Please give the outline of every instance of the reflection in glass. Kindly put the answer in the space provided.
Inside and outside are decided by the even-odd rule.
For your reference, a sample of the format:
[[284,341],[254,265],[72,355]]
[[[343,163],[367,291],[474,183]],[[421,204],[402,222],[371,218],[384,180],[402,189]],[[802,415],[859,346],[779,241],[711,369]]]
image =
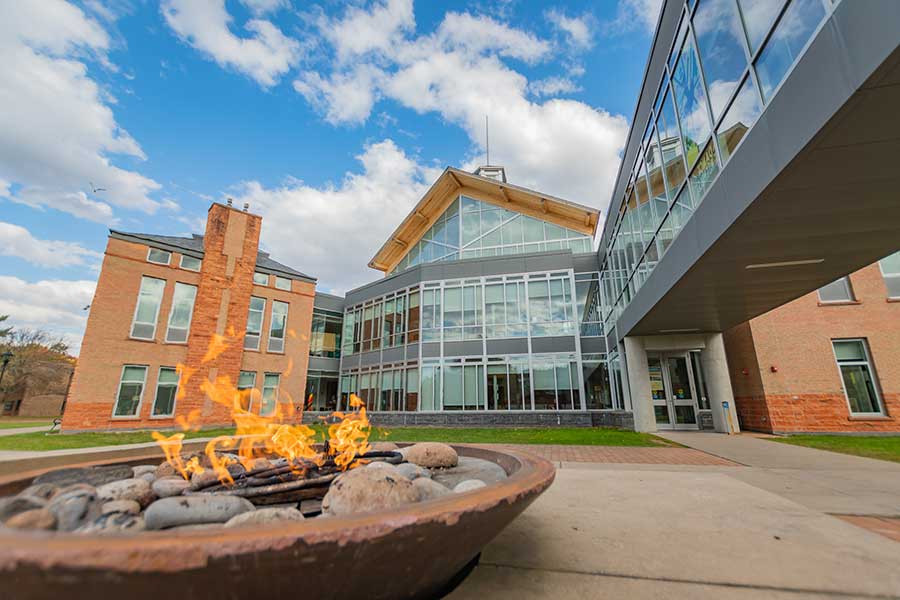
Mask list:
[[685,181],[686,173],[683,158],[683,152],[676,118],[673,106],[672,95],[669,90],[665,95],[661,109],[661,113],[657,121],[657,126],[662,159],[665,166],[664,172],[668,186],[669,199],[671,200],[679,187]]
[[727,161],[748,130],[755,122],[761,111],[759,98],[751,77],[747,77],[736,97],[719,126],[717,133],[723,164]]
[[608,366],[602,355],[595,355],[599,358],[593,359],[594,355],[584,355],[582,364],[585,387],[587,410],[613,409],[613,407]]
[[757,73],[763,97],[768,101],[806,44],[815,29],[825,16],[825,9],[821,0],[794,0],[786,10],[760,55],[756,65]]
[[746,67],[747,61],[741,38],[743,34],[740,21],[734,0],[702,0],[693,17],[693,24],[709,94],[714,120],[720,116]]
[[675,92],[675,99],[680,121],[688,168],[692,167],[709,137],[711,130],[706,102],[706,97],[699,71],[696,54],[693,44],[688,38],[683,48],[672,81]]
[[785,0],[738,0],[747,34],[751,54],[755,53],[785,2]]
[[698,161],[696,166],[693,172],[690,176],[690,185],[694,199],[696,197],[698,203],[702,201],[706,192],[718,173],[718,166],[715,147],[714,143],[709,143]]

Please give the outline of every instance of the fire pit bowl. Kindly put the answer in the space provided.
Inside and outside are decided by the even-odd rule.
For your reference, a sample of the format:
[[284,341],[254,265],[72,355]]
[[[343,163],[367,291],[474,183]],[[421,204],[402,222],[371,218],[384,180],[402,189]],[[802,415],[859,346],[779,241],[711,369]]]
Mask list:
[[[551,484],[556,472],[550,462],[532,455],[509,450],[499,451],[467,446],[454,446],[459,455],[487,460],[502,466],[509,478],[476,490],[407,505],[392,510],[338,517],[325,517],[253,528],[220,528],[189,531],[150,531],[120,536],[103,536],[9,530],[0,530],[0,568],[3,596],[19,600],[101,598],[140,600],[172,596],[185,599],[284,598],[438,598],[481,550]],[[42,471],[0,478],[0,496],[16,494]],[[157,454],[121,460],[67,465],[126,464],[133,465],[159,458]]]

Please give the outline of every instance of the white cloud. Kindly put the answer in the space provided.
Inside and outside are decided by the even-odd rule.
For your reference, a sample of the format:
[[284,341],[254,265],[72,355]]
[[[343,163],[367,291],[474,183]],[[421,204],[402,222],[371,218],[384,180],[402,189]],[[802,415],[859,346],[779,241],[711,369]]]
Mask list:
[[289,0],[240,0],[242,4],[248,8],[254,15],[261,15],[276,12],[291,5],[290,4]]
[[10,223],[0,222],[0,255],[13,256],[20,258],[36,266],[53,268],[88,264],[94,266],[100,261],[101,254],[88,249],[77,243],[62,241],[36,239],[26,228]]
[[554,76],[528,83],[528,91],[535,96],[553,96],[581,91],[580,87],[568,78]]
[[312,187],[298,180],[289,180],[279,187],[267,188],[255,181],[243,182],[235,195],[235,204],[249,202],[252,211],[263,216],[261,244],[277,260],[319,279],[319,289],[341,293],[377,278],[376,274],[365,266],[380,246],[411,209],[438,174],[438,170],[425,167],[399,149],[391,139],[368,145],[357,158],[362,164],[362,172],[348,172],[339,184]]
[[377,82],[383,73],[378,69],[362,63],[354,70],[343,73],[334,73],[329,79],[323,79],[316,71],[303,72],[293,84],[294,89],[319,111],[324,114],[327,121],[333,124],[346,123],[362,123],[367,119],[377,98]]
[[[11,200],[37,207],[49,206],[81,217],[104,222],[112,221],[112,204],[151,213],[159,206],[148,195],[160,187],[155,181],[136,172],[113,165],[109,156],[118,154],[143,159],[144,155],[138,143],[118,125],[109,105],[115,101],[89,77],[84,59],[93,58],[108,66],[105,53],[111,43],[104,29],[75,6],[61,0],[47,0],[39,2],[0,2],[0,117],[0,179],[18,186],[16,193],[6,192]],[[107,190],[100,197],[89,191],[90,181]]]
[[232,18],[226,9],[224,0],[165,0],[161,10],[168,25],[182,40],[211,58],[221,66],[233,69],[253,79],[265,89],[272,86],[300,60],[301,48],[298,41],[286,36],[270,21],[259,19],[248,20],[244,27],[251,35],[244,38],[236,36],[230,29]]
[[545,16],[553,25],[565,34],[570,44],[577,49],[583,50],[592,47],[594,42],[593,38],[594,34],[594,19],[590,14],[586,14],[579,17],[570,17],[555,9],[552,9],[546,12]]
[[339,61],[346,61],[360,55],[377,51],[387,51],[400,41],[403,32],[413,30],[415,26],[412,0],[384,0],[373,5],[369,11],[355,6],[348,8],[341,19],[322,18],[318,24],[323,36],[335,47]]
[[619,0],[616,18],[612,21],[605,24],[604,31],[609,35],[616,35],[641,30],[651,33],[655,31],[663,0]]
[[88,313],[84,308],[92,302],[96,282],[87,280],[44,280],[31,283],[15,277],[7,276],[0,276],[0,314],[9,315],[9,319],[6,323],[14,327],[41,329],[63,337],[70,345],[70,352],[77,354],[80,346]]

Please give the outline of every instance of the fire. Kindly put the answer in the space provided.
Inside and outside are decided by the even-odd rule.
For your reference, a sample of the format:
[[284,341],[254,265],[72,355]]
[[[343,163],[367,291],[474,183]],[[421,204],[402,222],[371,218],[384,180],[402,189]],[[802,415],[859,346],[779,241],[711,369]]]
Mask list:
[[[248,471],[260,464],[261,459],[285,458],[292,470],[301,471],[312,465],[320,466],[330,461],[342,471],[359,465],[358,457],[369,450],[370,426],[363,401],[351,394],[349,412],[336,412],[331,416],[338,420],[330,425],[322,441],[314,428],[299,423],[302,419],[303,406],[295,407],[290,395],[282,390],[271,414],[261,415],[262,399],[252,390],[239,390],[227,376],[217,376],[214,381],[202,380],[200,390],[215,403],[228,408],[236,429],[234,435],[218,436],[207,443],[204,450],[205,460],[196,455],[187,460],[181,455],[185,432],[199,430],[200,410],[195,408],[186,416],[177,417],[176,422],[182,431],[167,435],[157,431],[151,433],[165,454],[167,461],[185,480],[210,468],[222,484],[230,484],[234,481],[228,466],[239,464]],[[242,341],[230,331],[228,336],[214,336],[202,364],[214,360],[232,344]],[[198,371],[178,364],[177,370],[181,377],[178,395],[179,401],[184,395],[187,383]],[[288,375],[294,366],[290,361],[284,375]]]

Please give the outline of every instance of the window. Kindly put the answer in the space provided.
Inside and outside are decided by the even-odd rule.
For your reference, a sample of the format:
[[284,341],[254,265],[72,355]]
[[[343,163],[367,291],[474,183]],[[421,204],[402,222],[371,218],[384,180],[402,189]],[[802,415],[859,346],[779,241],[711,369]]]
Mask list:
[[158,375],[156,393],[151,413],[153,417],[171,417],[174,413],[175,404],[179,380],[179,376],[175,368],[167,367],[160,367]]
[[[336,316],[319,313],[314,311],[312,319],[310,351],[311,356],[339,358],[341,353],[342,325],[342,319]],[[352,331],[352,313],[348,313],[351,317],[350,330]],[[342,329],[348,329],[345,322]],[[352,345],[352,333],[350,341]]]
[[410,292],[408,306],[409,304],[407,321],[408,327],[408,343],[414,343],[419,341],[420,314],[419,299],[420,296],[418,291]]
[[844,391],[850,407],[851,414],[883,414],[880,398],[871,365],[871,361],[865,341],[861,339],[853,340],[833,340],[833,346],[836,359],[842,378]]
[[437,289],[425,289],[422,293],[421,319],[422,323],[422,329],[421,338],[423,342],[436,341],[440,341],[441,312],[441,291],[438,287]]
[[706,102],[706,95],[701,80],[694,47],[689,38],[684,45],[676,68],[672,76],[672,82],[675,92],[675,99],[681,125],[683,142],[689,169],[696,162],[710,135],[709,117]]
[[819,24],[824,18],[826,14],[822,0],[793,0],[776,26],[760,55],[756,63],[757,74],[763,97],[768,102]]
[[887,257],[886,257],[879,262],[882,273],[887,289],[889,298],[894,299],[900,299],[900,251],[899,251]]
[[743,32],[734,0],[701,0],[693,19],[693,24],[711,104],[714,121],[721,115],[727,101],[739,82],[747,64],[747,60],[742,39]]
[[142,277],[140,289],[131,331],[131,337],[139,339],[154,340],[157,320],[165,284],[164,280],[147,277]]
[[116,400],[113,412],[113,417],[138,417],[147,371],[147,366],[125,365],[123,368]]
[[260,341],[262,325],[265,307],[265,299],[257,297],[251,297],[250,302],[246,333],[244,339],[244,348],[251,350],[258,350]]
[[278,400],[278,395],[280,379],[280,374],[270,373],[265,373],[262,394],[262,403],[260,411],[260,416],[269,416],[275,413]]
[[165,265],[169,265],[171,258],[171,252],[154,248],[149,248],[148,252],[147,261],[153,263]]
[[275,279],[275,287],[280,290],[291,291],[291,280],[287,278],[276,276]]
[[697,200],[698,204],[703,198],[719,171],[715,146],[713,143],[709,143],[697,163],[689,178],[690,186],[693,196]]
[[552,277],[548,279],[533,279],[528,281],[528,304],[530,319],[530,330],[532,336],[544,336],[571,335],[573,331],[573,317],[571,303],[571,285],[568,277]]
[[195,286],[177,282],[174,288],[173,299],[169,317],[168,326],[166,334],[166,342],[179,343],[185,343],[188,338],[189,330],[197,291],[197,287]]
[[855,301],[850,283],[849,277],[845,276],[823,287],[818,290],[818,295],[820,303],[833,303],[850,302]]
[[250,371],[240,371],[237,384],[237,403],[243,411],[250,412],[252,408],[253,400],[253,396],[256,380],[256,372]]
[[180,263],[180,267],[187,270],[195,271],[199,272],[201,269],[202,263],[201,259],[194,257],[185,255],[181,255]]
[[599,273],[583,273],[575,275],[576,298],[577,310],[580,326],[580,333],[581,337],[590,336],[603,336],[603,330],[601,319]]
[[608,365],[605,355],[599,354],[584,354],[582,358],[582,369],[585,388],[587,409],[592,410],[613,409],[613,404]]
[[270,328],[268,342],[268,351],[280,353],[284,351],[284,347],[286,331],[286,324],[288,313],[288,303],[275,300],[272,304],[272,312],[270,322]]
[[722,162],[725,163],[734,151],[748,130],[755,122],[761,111],[761,107],[758,95],[752,79],[749,75],[745,80],[740,90],[728,110],[717,130],[717,135],[722,156]]
[[[343,320],[342,345],[341,349],[344,355],[349,355],[354,352],[353,343],[354,345],[355,313],[352,309],[345,312]],[[315,328],[313,330],[315,333]]]
[[755,53],[780,11],[786,0],[738,0],[747,34],[751,54]]
[[253,283],[258,285],[267,286],[269,279],[269,275],[264,273],[258,272],[254,272],[253,277]]

